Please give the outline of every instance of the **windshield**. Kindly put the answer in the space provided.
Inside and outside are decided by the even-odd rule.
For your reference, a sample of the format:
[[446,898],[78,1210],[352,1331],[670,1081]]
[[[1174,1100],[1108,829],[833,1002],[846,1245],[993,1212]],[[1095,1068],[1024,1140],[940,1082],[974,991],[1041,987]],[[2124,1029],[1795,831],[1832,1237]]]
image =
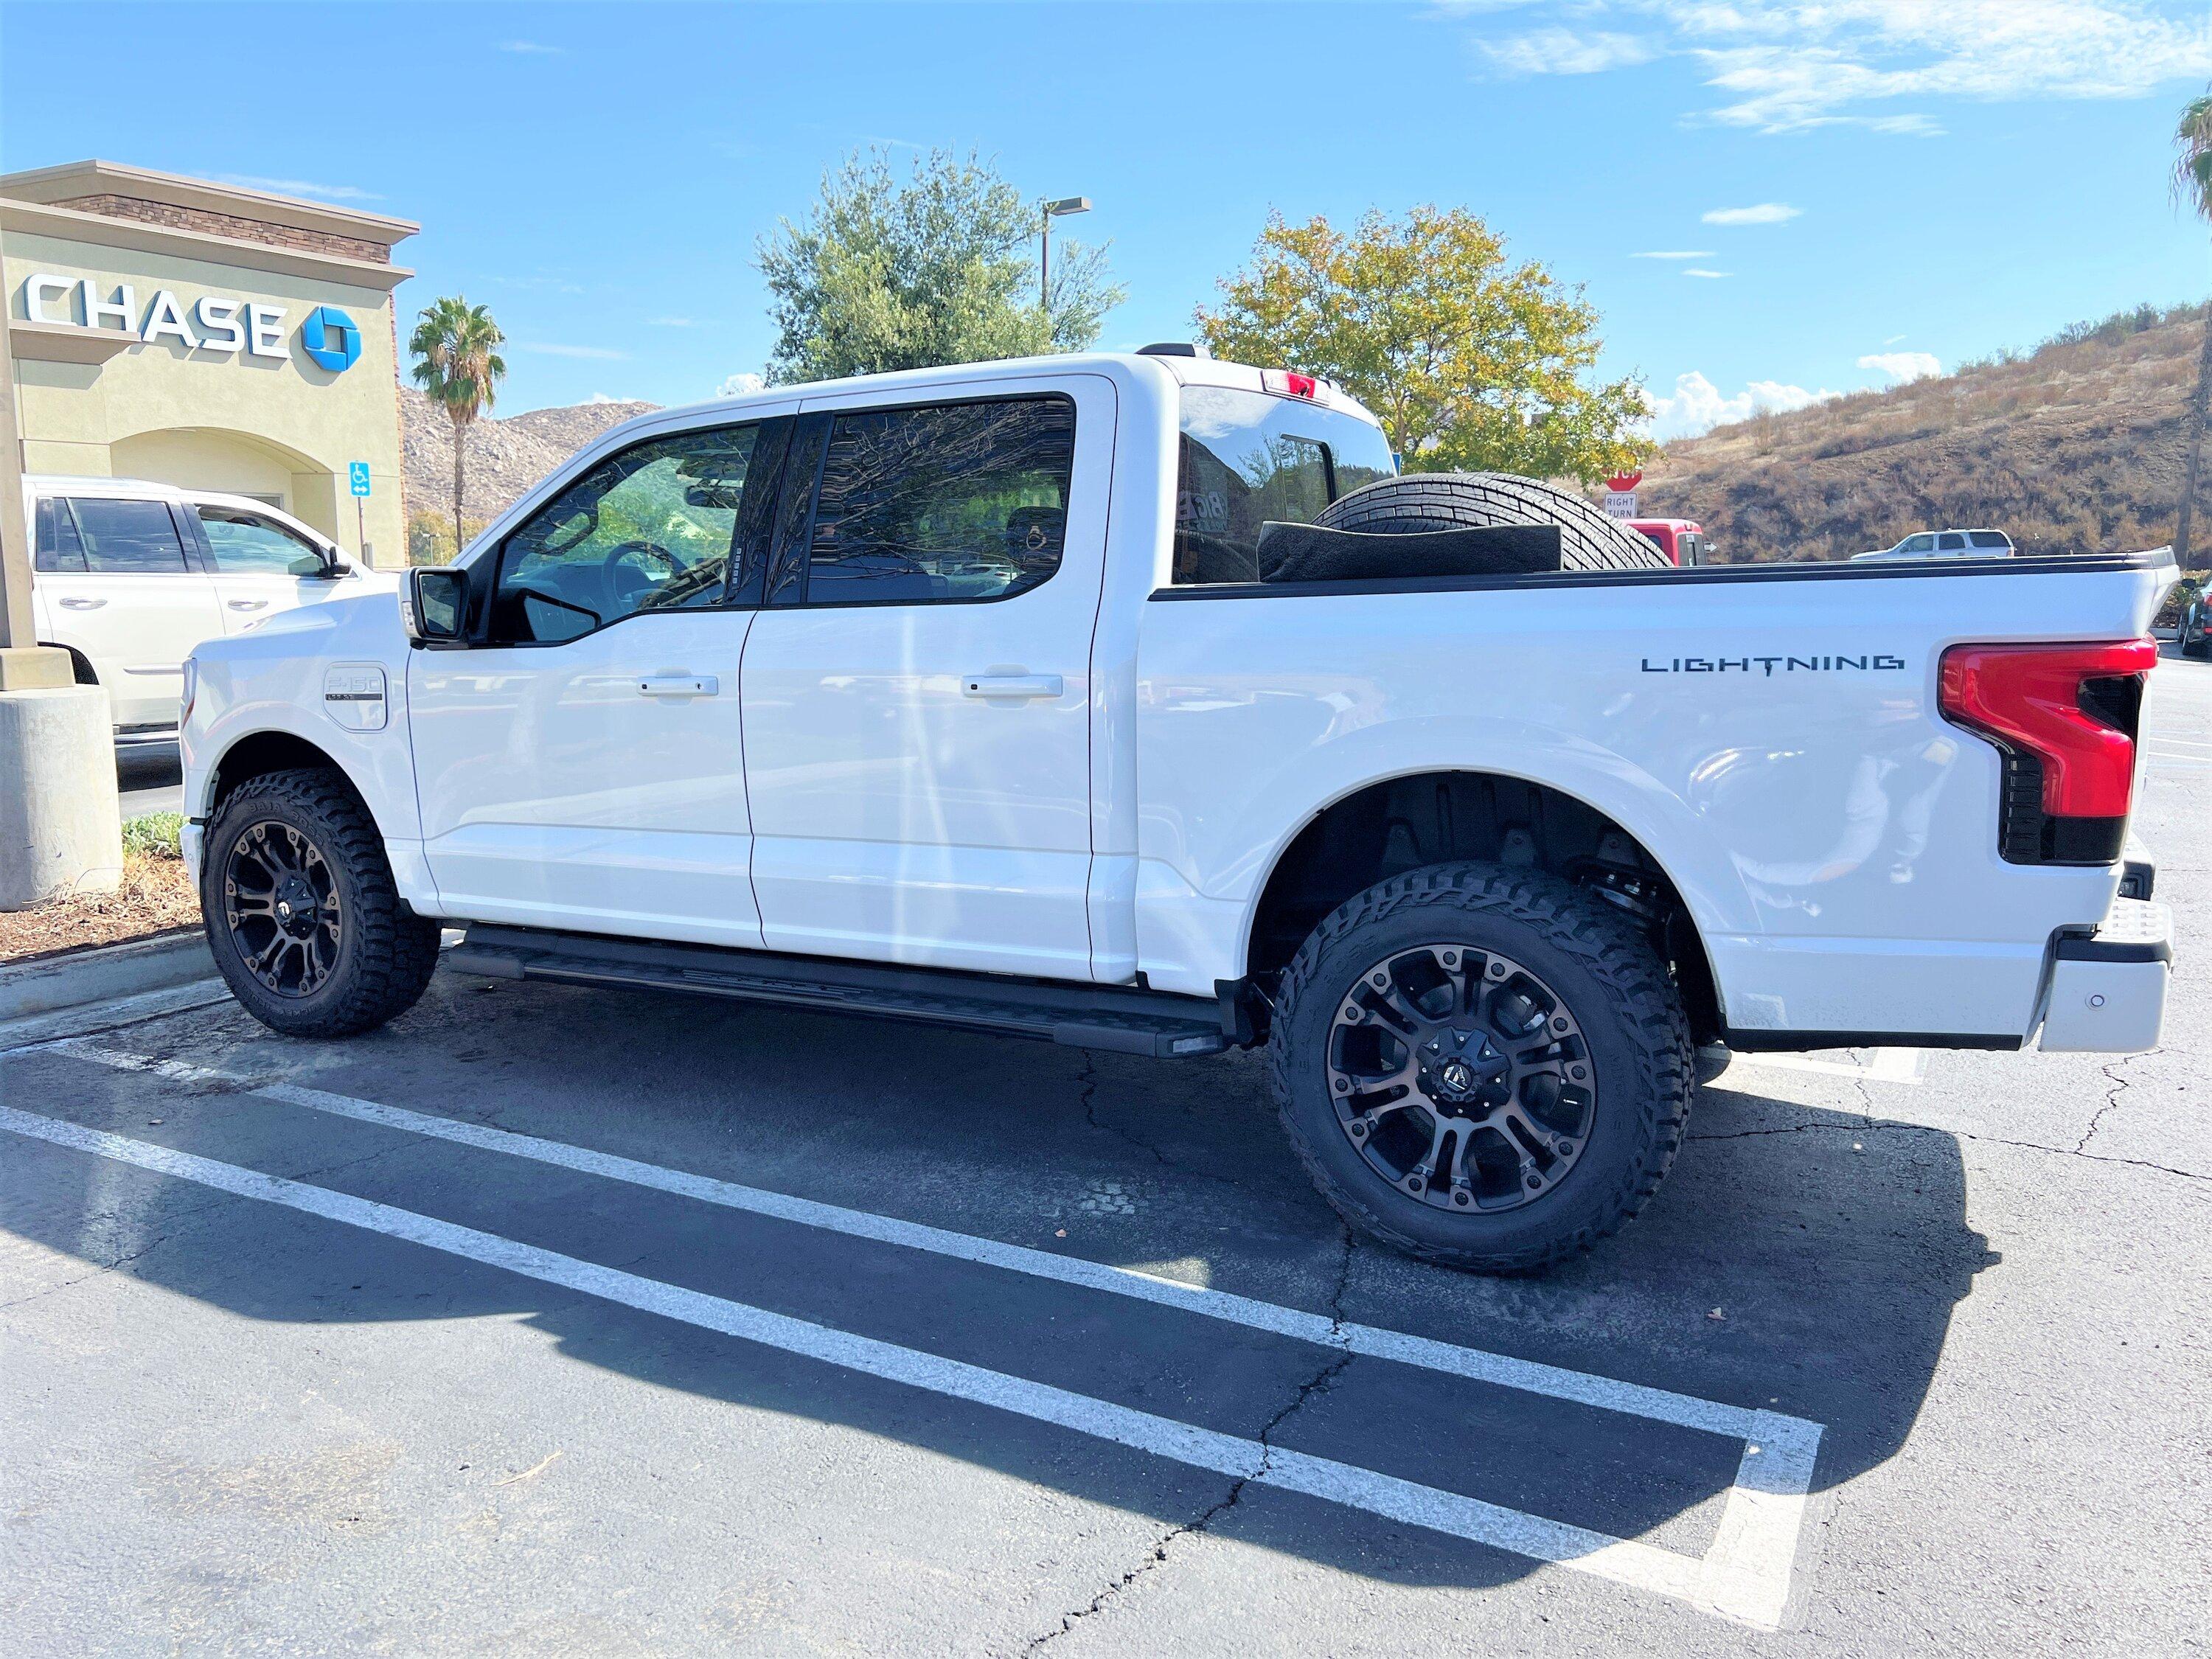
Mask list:
[[1259,581],[1257,544],[1264,522],[1310,523],[1330,501],[1397,471],[1382,429],[1365,421],[1304,399],[1219,387],[1185,386],[1182,392],[1180,453],[1173,580],[1177,585]]

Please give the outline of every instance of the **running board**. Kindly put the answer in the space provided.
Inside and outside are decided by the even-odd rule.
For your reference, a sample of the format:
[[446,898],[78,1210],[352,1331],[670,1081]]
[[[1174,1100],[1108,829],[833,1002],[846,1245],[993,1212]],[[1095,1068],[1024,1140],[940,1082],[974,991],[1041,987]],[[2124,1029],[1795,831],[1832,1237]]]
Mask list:
[[688,992],[735,1000],[898,1018],[1046,1040],[1065,1045],[1162,1057],[1216,1054],[1230,1045],[1223,1009],[1200,1000],[1134,988],[1012,977],[503,927],[471,926],[460,943],[442,953],[442,964],[484,977]]

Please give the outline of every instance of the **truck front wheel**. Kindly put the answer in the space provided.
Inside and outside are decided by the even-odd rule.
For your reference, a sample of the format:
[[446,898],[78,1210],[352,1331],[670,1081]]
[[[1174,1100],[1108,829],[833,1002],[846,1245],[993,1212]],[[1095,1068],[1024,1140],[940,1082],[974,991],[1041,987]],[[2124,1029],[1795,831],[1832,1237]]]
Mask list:
[[1661,961],[1632,921],[1607,903],[1549,874],[1463,862],[1422,868],[1376,884],[1337,908],[1307,939],[1280,980],[1269,1048],[1270,1070],[1284,1125],[1320,1191],[1352,1225],[1415,1257],[1493,1273],[1534,1272],[1587,1248],[1630,1220],[1658,1188],[1680,1142],[1692,1091],[1692,1048],[1680,1000]]
[[296,769],[267,774],[246,781],[223,802],[205,839],[200,883],[204,921],[216,964],[240,1002],[261,1023],[288,1036],[344,1037],[380,1026],[414,1004],[435,969],[439,926],[414,914],[399,897],[375,823],[341,774],[329,769]]

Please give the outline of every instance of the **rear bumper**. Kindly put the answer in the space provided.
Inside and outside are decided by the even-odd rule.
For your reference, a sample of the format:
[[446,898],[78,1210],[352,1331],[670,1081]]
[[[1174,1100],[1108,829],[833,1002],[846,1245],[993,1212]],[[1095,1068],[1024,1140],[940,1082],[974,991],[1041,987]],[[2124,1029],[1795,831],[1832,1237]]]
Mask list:
[[2172,923],[2170,908],[2154,902],[2119,898],[2099,928],[2088,934],[2062,934],[2052,942],[2053,959],[2037,1047],[2046,1051],[2136,1053],[2157,1046],[2171,972]]

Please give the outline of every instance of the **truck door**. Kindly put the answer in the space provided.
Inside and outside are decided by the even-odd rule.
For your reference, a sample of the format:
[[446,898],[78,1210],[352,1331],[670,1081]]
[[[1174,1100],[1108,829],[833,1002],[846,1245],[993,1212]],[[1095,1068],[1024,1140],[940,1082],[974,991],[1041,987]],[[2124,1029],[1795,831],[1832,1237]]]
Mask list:
[[410,721],[428,864],[449,914],[470,919],[730,945],[759,945],[761,934],[748,877],[750,843],[738,696],[739,664],[762,575],[753,538],[773,501],[788,421],[759,419],[684,429],[643,440],[591,463],[493,549],[482,639],[470,648],[410,653]]
[[157,731],[178,725],[184,660],[199,641],[224,634],[210,579],[187,562],[184,533],[165,500],[88,495],[41,499],[36,514],[35,575],[53,642],[74,647],[84,655],[109,697],[112,720],[118,731]]
[[755,827],[754,884],[769,948],[1077,980],[1090,978],[1090,656],[1102,584],[1115,396],[1103,377],[981,382],[971,396],[934,388],[927,403],[897,392],[809,401],[786,478],[817,489],[790,488],[769,599],[746,645],[744,692],[748,786]]

